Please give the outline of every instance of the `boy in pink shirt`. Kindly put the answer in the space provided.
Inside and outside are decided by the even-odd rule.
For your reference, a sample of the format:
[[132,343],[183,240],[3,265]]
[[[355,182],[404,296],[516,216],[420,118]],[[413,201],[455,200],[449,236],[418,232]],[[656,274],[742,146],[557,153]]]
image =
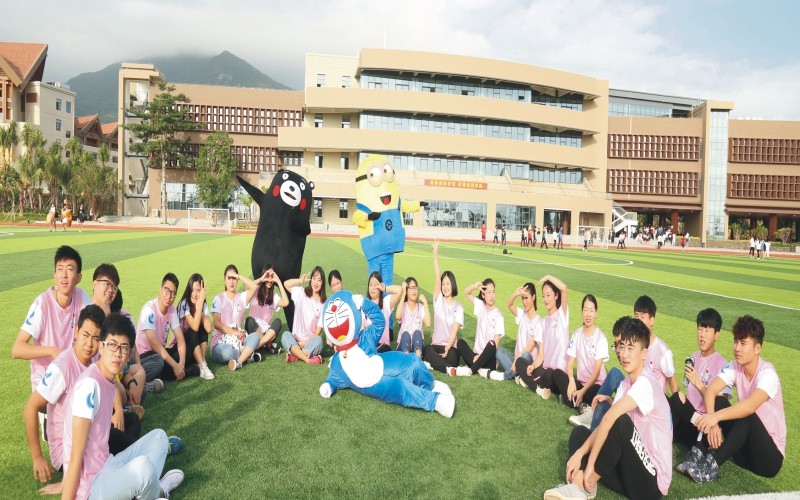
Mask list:
[[[617,493],[630,498],[657,498],[667,495],[672,476],[672,438],[669,405],[659,385],[645,366],[650,334],[647,328],[640,320],[629,318],[621,325],[620,358],[623,369],[628,375],[619,386],[614,402],[597,428],[591,432],[583,426],[574,427],[569,440],[570,457],[566,465],[566,485],[545,491],[544,500],[562,499],[593,498],[596,494],[598,481]],[[611,399],[607,396],[596,396],[600,398]]]
[[159,477],[167,454],[168,442],[163,430],[157,429],[150,432],[126,450],[116,455],[110,455],[108,447],[108,436],[111,425],[116,376],[122,371],[135,339],[135,330],[129,319],[115,312],[104,321],[100,335],[100,359],[84,371],[78,379],[68,402],[64,420],[63,448],[64,470],[62,499],[109,498],[155,498],[159,496],[168,497],[170,492],[183,481],[183,473],[178,470],[168,471],[159,482]]
[[[704,393],[704,401],[707,413],[696,421],[696,428],[705,434],[709,448],[708,453],[695,464],[690,465],[685,472],[697,482],[713,481],[718,477],[720,466],[730,458],[738,465],[762,477],[774,477],[780,471],[785,454],[786,438],[786,422],[780,380],[774,366],[760,358],[765,333],[763,323],[752,316],[746,315],[739,318],[733,326],[734,345],[733,350],[735,360],[727,365],[709,385]],[[738,402],[731,406],[724,397],[716,396],[726,387],[736,387]]]
[[93,303],[85,291],[77,287],[82,278],[82,260],[78,252],[65,244],[57,249],[54,260],[55,267],[54,278],[54,285],[36,298],[30,308],[12,348],[12,358],[30,360],[32,390],[36,388],[50,363],[62,352],[70,348],[76,323],[83,307]]
[[650,341],[648,351],[648,356],[645,362],[645,366],[651,373],[662,388],[662,391],[666,393],[667,385],[672,393],[678,392],[678,385],[675,373],[673,354],[665,342],[660,338],[656,336],[653,330],[656,314],[656,305],[652,298],[646,295],[638,297],[634,305],[634,317],[640,320],[647,326],[650,333]]

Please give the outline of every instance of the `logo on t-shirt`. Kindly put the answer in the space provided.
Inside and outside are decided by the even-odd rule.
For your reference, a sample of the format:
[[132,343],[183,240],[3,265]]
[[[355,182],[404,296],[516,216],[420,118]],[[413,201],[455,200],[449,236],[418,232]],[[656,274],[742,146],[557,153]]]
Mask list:
[[87,395],[86,403],[88,408],[93,409],[95,409],[97,401],[97,388],[95,388],[91,394]]
[[42,383],[44,386],[48,386],[48,382],[47,384],[48,379],[52,376],[52,373],[49,369],[45,374],[42,379]]
[[155,317],[154,313],[151,313],[148,317],[148,322],[150,325],[154,325],[155,323]]
[[27,317],[25,323],[32,326],[32,320],[35,315],[35,311],[31,311],[30,315]]

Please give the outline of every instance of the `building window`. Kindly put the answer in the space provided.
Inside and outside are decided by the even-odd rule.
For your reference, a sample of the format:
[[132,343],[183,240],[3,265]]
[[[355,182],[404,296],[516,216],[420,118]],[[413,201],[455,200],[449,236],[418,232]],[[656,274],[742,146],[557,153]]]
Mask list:
[[350,115],[342,115],[342,128],[350,128],[351,124],[350,119]]
[[55,122],[55,127],[56,131],[61,131],[61,125],[62,127],[61,121],[60,119],[56,119]]
[[350,76],[348,75],[344,75],[340,78],[342,78],[342,88],[349,88],[350,86]]
[[414,214],[413,212],[402,212],[403,216],[403,222],[404,226],[413,226]]
[[321,218],[323,213],[323,207],[322,200],[314,197],[313,202],[313,216],[317,218]]
[[62,107],[62,100],[61,98],[57,98],[56,101],[56,109],[57,111],[61,111]]
[[166,189],[167,193],[167,208],[171,210],[186,210],[189,208],[195,208],[199,207],[199,201],[197,197],[197,188],[196,184],[171,183],[167,183]]
[[348,200],[346,199],[340,199],[339,204],[339,218],[343,219],[347,219],[348,217]]
[[66,101],[66,113],[71,114],[72,110],[72,102],[70,101]]
[[317,78],[316,85],[318,87],[323,87],[325,84],[325,74],[317,74]]
[[508,230],[519,230],[535,223],[536,206],[524,206],[496,204],[496,224],[501,225],[505,224]]
[[430,200],[428,206],[424,207],[424,222],[425,226],[447,227],[472,228],[478,228],[486,220],[487,206],[485,203],[462,202],[448,201],[434,201]]
[[67,139],[71,138],[71,131],[67,130],[66,133],[66,137]]
[[344,171],[345,170],[349,169],[349,155],[347,154],[342,154],[340,160],[341,167]]
[[314,127],[317,128],[322,128],[323,126],[323,115],[321,114],[315,114],[314,123]]
[[315,155],[315,167],[318,168],[322,168],[323,166],[323,155],[320,153],[316,154]]

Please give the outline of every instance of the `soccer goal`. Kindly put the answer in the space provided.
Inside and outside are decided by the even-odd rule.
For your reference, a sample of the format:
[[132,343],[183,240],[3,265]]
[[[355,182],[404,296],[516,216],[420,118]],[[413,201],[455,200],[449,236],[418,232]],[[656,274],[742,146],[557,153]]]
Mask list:
[[230,211],[226,209],[198,208],[189,208],[187,212],[188,216],[187,227],[188,232],[224,233],[231,234],[231,222]]
[[604,226],[578,226],[578,229],[576,233],[572,235],[573,242],[573,247],[578,248],[583,248],[588,235],[588,248],[599,248],[608,249],[611,235],[609,228]]

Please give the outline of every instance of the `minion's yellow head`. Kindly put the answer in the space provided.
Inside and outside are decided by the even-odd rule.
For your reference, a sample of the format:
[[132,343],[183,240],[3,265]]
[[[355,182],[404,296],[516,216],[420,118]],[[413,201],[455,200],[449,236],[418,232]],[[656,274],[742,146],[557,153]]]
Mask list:
[[399,200],[399,194],[394,169],[387,157],[380,155],[370,155],[360,163],[356,172],[356,201],[374,212],[381,212],[388,209],[397,208]]

